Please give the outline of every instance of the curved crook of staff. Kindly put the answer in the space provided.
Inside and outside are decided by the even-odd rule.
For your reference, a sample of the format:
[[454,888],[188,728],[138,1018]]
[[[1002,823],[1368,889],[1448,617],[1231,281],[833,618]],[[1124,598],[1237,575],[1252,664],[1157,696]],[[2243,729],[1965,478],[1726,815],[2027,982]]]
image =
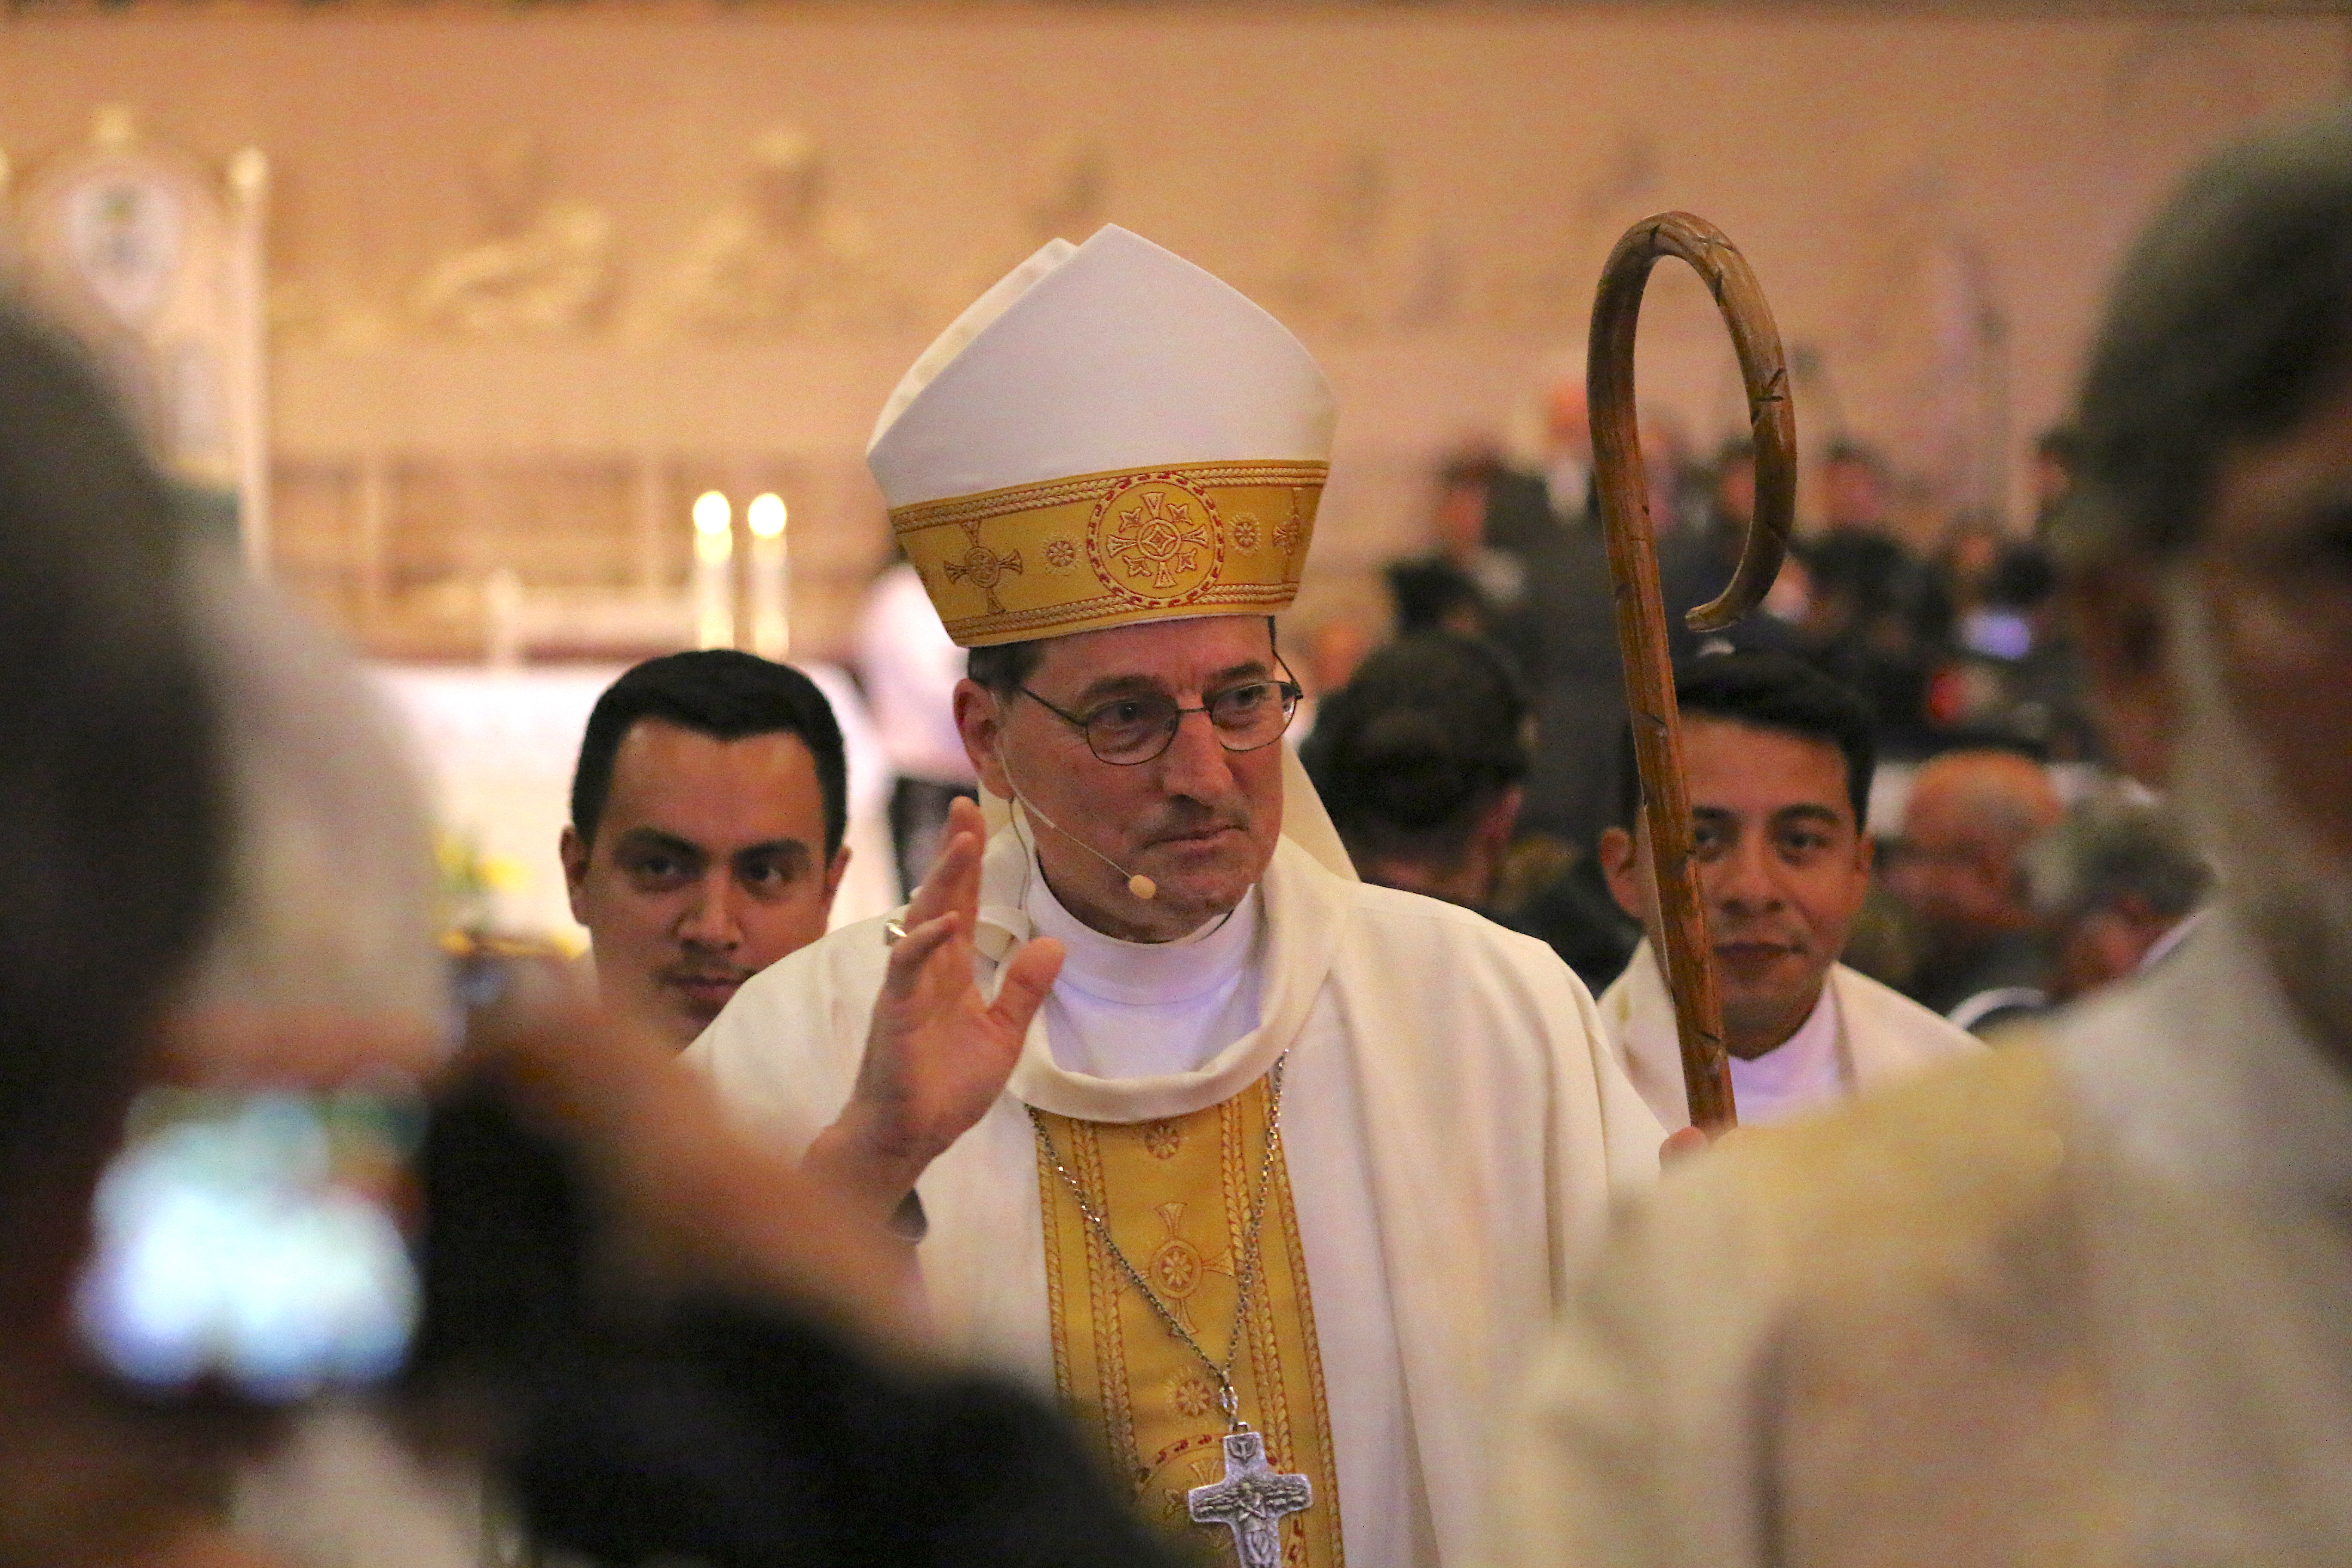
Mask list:
[[1641,220],[1620,239],[1604,268],[1591,321],[1587,376],[1597,486],[1615,590],[1616,620],[1659,904],[1663,964],[1675,1009],[1691,1119],[1711,1134],[1736,1125],[1736,1110],[1722,1033],[1720,1004],[1693,858],[1694,836],[1681,760],[1679,718],[1637,428],[1633,363],[1640,304],[1649,274],[1660,256],[1677,256],[1697,271],[1717,301],[1735,342],[1746,387],[1756,450],[1758,498],[1735,576],[1717,599],[1688,613],[1686,625],[1702,633],[1727,627],[1759,604],[1780,571],[1793,518],[1796,472],[1793,412],[1779,335],[1765,298],[1743,257],[1718,228],[1687,213],[1667,213]]

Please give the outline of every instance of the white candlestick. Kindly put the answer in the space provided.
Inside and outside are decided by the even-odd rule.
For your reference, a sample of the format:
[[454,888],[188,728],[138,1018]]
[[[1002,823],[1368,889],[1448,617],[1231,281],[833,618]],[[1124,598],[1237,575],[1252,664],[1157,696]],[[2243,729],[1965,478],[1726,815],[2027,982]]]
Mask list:
[[746,519],[751,533],[751,584],[752,650],[761,657],[782,662],[790,653],[789,587],[786,529],[789,512],[781,496],[772,492],[756,496],[747,507]]
[[698,648],[731,647],[735,643],[734,605],[735,594],[730,504],[722,493],[708,490],[695,500],[692,512],[695,532],[695,563],[693,579],[693,603]]

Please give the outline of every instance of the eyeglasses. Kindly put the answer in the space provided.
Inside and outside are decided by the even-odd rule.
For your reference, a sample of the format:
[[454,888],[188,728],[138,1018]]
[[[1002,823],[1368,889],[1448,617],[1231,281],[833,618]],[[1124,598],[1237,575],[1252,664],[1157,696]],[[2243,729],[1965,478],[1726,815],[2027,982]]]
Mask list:
[[1280,739],[1286,731],[1304,691],[1294,680],[1261,679],[1229,688],[1210,696],[1202,707],[1181,707],[1166,697],[1154,695],[1114,699],[1082,715],[1067,712],[1024,685],[1018,689],[1082,733],[1090,752],[1102,762],[1118,765],[1138,765],[1156,760],[1171,747],[1184,715],[1206,713],[1220,743],[1227,752],[1241,752],[1257,750]]

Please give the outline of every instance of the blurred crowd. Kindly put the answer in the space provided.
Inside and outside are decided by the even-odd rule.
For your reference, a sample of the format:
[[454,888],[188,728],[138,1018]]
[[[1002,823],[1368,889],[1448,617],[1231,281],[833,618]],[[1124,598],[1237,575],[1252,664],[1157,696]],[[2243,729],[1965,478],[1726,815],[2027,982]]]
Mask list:
[[[1989,1029],[2087,988],[2089,972],[2066,955],[2083,897],[2128,900],[2152,944],[2192,910],[2206,879],[2159,805],[2105,767],[2057,602],[2059,574],[2044,535],[2066,493],[2075,439],[2054,428],[2034,444],[2029,527],[1968,511],[1948,516],[1923,552],[1919,510],[1881,451],[1844,438],[1822,450],[1805,493],[1815,502],[1761,608],[1721,633],[1692,633],[1684,616],[1728,584],[1756,510],[1756,451],[1744,437],[1694,462],[1664,429],[1644,421],[1643,452],[1673,655],[1677,664],[1733,650],[1782,653],[1850,690],[1869,712],[1875,780],[1863,828],[1876,842],[1877,866],[1844,956],[1855,967],[1975,1030]],[[1320,713],[1343,715],[1348,736],[1310,730],[1301,742],[1367,877],[1452,898],[1548,940],[1597,994],[1619,975],[1640,937],[1639,921],[1608,894],[1599,854],[1627,772],[1623,683],[1582,385],[1551,394],[1541,461],[1471,451],[1447,461],[1434,476],[1431,549],[1388,565],[1391,642],[1382,648],[1350,622],[1318,627],[1312,662],[1325,687]],[[2130,867],[2112,887],[2079,865],[2094,837]],[[1423,850],[1417,865],[1394,847],[1417,832]],[[2104,979],[2131,971],[2110,958]]]

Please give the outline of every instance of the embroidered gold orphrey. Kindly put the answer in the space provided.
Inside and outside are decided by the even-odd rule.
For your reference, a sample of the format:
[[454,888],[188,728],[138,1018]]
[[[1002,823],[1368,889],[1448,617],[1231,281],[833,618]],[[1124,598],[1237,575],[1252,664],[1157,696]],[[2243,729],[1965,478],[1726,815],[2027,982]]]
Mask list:
[[[1191,1522],[1186,1494],[1223,1476],[1226,1425],[1209,1371],[1154,1315],[1086,1224],[1070,1192],[1039,1156],[1049,1310],[1058,1389],[1118,1475],[1127,1478],[1146,1517],[1234,1562],[1231,1534]],[[1263,1077],[1231,1100],[1180,1118],[1129,1124],[1087,1122],[1039,1112],[1066,1163],[1109,1223],[1115,1240],[1212,1357],[1223,1355],[1239,1286],[1235,1277],[1266,1140],[1267,1084]],[[1314,1505],[1281,1521],[1284,1568],[1343,1568],[1342,1531],[1328,1406],[1287,1165],[1277,1150],[1260,1241],[1258,1276],[1232,1373],[1243,1416],[1262,1434],[1272,1468],[1310,1477]]]

